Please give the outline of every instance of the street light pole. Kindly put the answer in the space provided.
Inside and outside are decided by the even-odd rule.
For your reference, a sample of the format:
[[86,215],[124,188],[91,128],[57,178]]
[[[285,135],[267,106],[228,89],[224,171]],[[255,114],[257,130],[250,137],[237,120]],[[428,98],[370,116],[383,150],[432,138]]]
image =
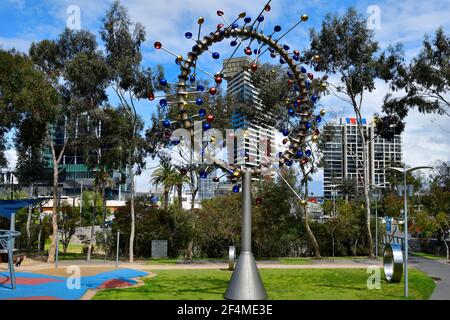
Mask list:
[[404,257],[405,255],[404,262],[404,296],[408,298],[408,213],[407,204],[406,179],[407,173],[417,170],[422,169],[435,169],[432,167],[426,166],[422,166],[414,167],[407,170],[406,163],[405,163],[403,168],[397,167],[390,167],[387,169],[395,170],[401,173],[403,173],[404,177],[404,191],[403,189],[404,195]]

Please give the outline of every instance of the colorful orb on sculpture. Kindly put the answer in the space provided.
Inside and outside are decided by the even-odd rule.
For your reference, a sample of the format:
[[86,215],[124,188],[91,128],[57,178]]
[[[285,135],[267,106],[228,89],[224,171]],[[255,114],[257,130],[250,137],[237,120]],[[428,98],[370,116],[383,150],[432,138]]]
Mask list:
[[220,58],[220,54],[218,52],[214,52],[212,55],[213,59],[219,59]]
[[196,100],[196,104],[197,106],[201,106],[203,103],[203,99],[201,98],[197,98]]
[[206,111],[205,109],[200,109],[199,112],[199,116],[201,117],[205,117],[207,112]]
[[163,121],[163,126],[166,128],[170,128],[171,124],[170,120],[167,120],[167,119]]
[[258,206],[262,204],[263,200],[261,197],[257,197],[255,200],[255,204]]
[[246,24],[250,23],[252,19],[250,18],[252,17],[246,17],[244,20],[244,21]]
[[162,86],[166,86],[167,84],[167,80],[165,79],[160,79],[159,84]]
[[215,118],[215,116],[211,114],[207,116],[206,120],[210,123],[214,122]]
[[199,175],[200,175],[201,179],[205,179],[209,176],[208,175],[206,171],[201,171]]
[[203,130],[206,131],[210,129],[212,128],[210,127],[212,127],[210,123],[204,123],[203,126]]
[[235,186],[233,186],[232,191],[235,193],[239,193],[240,189],[241,188],[237,185]]
[[213,87],[212,86],[209,90],[209,94],[214,95],[217,93],[217,88]]
[[158,41],[154,43],[154,48],[159,50],[160,48],[161,50],[162,46],[161,42],[158,42]]

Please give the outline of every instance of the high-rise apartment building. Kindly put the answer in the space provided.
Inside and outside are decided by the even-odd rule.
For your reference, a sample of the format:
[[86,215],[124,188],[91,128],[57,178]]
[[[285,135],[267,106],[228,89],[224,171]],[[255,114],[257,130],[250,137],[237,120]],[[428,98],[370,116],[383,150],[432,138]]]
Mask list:
[[[363,167],[362,162],[363,146],[360,134],[358,130],[356,118],[342,118],[337,122],[327,124],[324,128],[324,134],[328,135],[332,138],[326,143],[323,151],[324,155],[324,195],[325,199],[332,199],[334,192],[337,197],[343,196],[339,186],[344,181],[355,181],[358,188],[362,187],[363,177]],[[399,164],[402,160],[402,140],[401,135],[395,135],[392,140],[388,140],[376,135],[373,121],[372,123],[363,118],[362,123],[365,134],[369,141],[369,172],[370,184],[386,187],[388,183],[386,179],[386,168],[395,164]]]
[[[234,154],[234,164],[243,165],[246,167],[254,167],[259,165],[264,158],[264,156],[270,156],[270,146],[275,140],[275,130],[273,126],[269,125],[270,115],[262,113],[262,103],[259,97],[259,89],[254,86],[251,80],[251,73],[248,69],[252,59],[246,57],[241,57],[224,60],[224,68],[223,72],[224,78],[227,82],[227,93],[239,103],[251,104],[256,111],[255,115],[251,117],[241,112],[235,112],[232,116],[231,123],[234,130],[242,129],[246,132],[243,145],[235,145]],[[263,149],[258,146],[260,141],[265,141],[267,144],[267,148]],[[267,153],[265,155],[261,152]]]

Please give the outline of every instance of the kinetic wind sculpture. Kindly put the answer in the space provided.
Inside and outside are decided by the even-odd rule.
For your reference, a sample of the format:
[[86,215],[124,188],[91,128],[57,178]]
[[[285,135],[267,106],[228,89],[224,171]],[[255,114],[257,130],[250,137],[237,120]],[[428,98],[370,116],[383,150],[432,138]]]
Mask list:
[[[320,132],[317,128],[325,113],[323,109],[317,116],[312,113],[318,98],[318,93],[311,83],[315,75],[308,72],[305,66],[321,61],[319,55],[308,59],[297,50],[291,50],[289,45],[279,43],[284,37],[301,23],[308,20],[308,15],[302,15],[297,23],[279,36],[276,35],[283,29],[277,24],[269,35],[264,34],[261,24],[265,19],[264,14],[271,10],[270,0],[254,19],[242,13],[230,23],[222,10],[216,13],[225,23],[218,23],[216,30],[200,39],[204,17],[199,17],[197,39],[193,39],[194,35],[190,32],[185,32],[185,37],[196,42],[186,58],[167,49],[159,41],[154,43],[155,49],[164,51],[174,56],[181,71],[176,84],[171,84],[165,79],[159,80],[162,86],[176,86],[176,94],[157,97],[150,95],[148,99],[162,98],[158,102],[163,109],[170,104],[176,105],[180,116],[174,121],[167,119],[162,123],[167,132],[167,137],[171,137],[171,130],[182,128],[189,130],[193,138],[194,132],[193,117],[203,119],[203,131],[210,130],[215,119],[214,115],[208,114],[202,107],[204,100],[201,95],[217,95],[217,86],[222,83],[227,62],[219,72],[212,74],[199,67],[198,59],[203,53],[210,53],[213,59],[220,59],[220,52],[210,51],[212,45],[230,39],[230,46],[235,48],[229,60],[241,49],[246,56],[254,56],[247,70],[258,71],[258,62],[265,53],[269,52],[272,59],[278,58],[280,64],[287,65],[288,85],[290,89],[289,97],[285,99],[289,120],[281,124],[280,132],[286,137],[284,143],[288,149],[278,155],[280,167],[284,165],[291,166],[295,160],[302,166],[307,165],[312,155],[311,149],[306,149],[307,144],[318,140]],[[241,252],[234,272],[225,295],[225,299],[238,300],[259,300],[266,299],[267,295],[256,265],[251,248],[251,177],[261,175],[263,169],[267,169],[272,164],[264,162],[257,168],[246,168],[239,165],[227,164],[216,161],[214,165],[221,168],[232,181],[242,180],[242,195],[243,212],[242,219]],[[215,85],[207,89],[202,85],[197,83],[197,71],[213,78]],[[187,104],[194,104],[199,107],[198,115],[189,115]],[[208,172],[202,168],[199,174],[202,179],[207,178]],[[233,192],[239,192],[241,188],[237,185],[233,187]],[[262,198],[255,198],[256,205],[261,204]],[[180,140],[174,140],[173,144],[178,145]],[[306,200],[302,198],[301,204],[306,205]],[[169,103],[169,96],[176,99]]]

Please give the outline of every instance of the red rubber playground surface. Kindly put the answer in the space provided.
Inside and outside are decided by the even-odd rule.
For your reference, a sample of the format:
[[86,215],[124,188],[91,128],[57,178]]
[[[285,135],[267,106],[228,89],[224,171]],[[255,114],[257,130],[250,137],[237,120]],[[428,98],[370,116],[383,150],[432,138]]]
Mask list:
[[0,271],[0,300],[77,300],[83,297],[86,292],[90,289],[106,289],[132,286],[137,283],[133,278],[143,277],[148,275],[148,273],[132,269],[119,269],[82,277],[82,271],[79,282],[72,277],[55,276],[37,273],[16,272],[16,290],[11,290],[11,282],[8,271]]

